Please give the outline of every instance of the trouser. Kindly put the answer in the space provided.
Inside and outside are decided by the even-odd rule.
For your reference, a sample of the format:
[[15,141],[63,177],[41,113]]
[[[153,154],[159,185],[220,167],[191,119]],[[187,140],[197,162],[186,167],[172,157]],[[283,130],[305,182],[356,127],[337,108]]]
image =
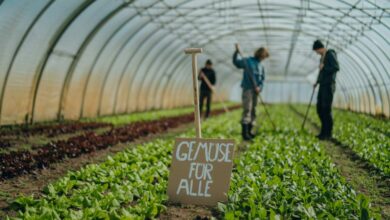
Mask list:
[[333,95],[335,91],[335,85],[333,82],[332,84],[328,84],[320,85],[317,101],[317,113],[320,119],[321,123],[321,130],[320,135],[331,136],[332,134],[333,123],[332,112],[332,107]]
[[206,98],[206,112],[205,117],[207,118],[209,117],[211,104],[212,95],[211,91],[202,91],[201,89],[200,94],[199,102],[200,113],[202,116],[203,106],[205,100]]
[[244,89],[242,95],[242,102],[243,110],[241,122],[243,124],[249,124],[254,125],[256,122],[256,116],[257,96],[258,96],[257,93],[252,89]]

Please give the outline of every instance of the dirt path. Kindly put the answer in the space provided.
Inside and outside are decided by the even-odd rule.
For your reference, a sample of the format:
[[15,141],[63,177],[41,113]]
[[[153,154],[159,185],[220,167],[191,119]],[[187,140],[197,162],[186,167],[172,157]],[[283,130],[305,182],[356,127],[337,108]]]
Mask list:
[[30,195],[39,196],[44,188],[46,186],[50,183],[55,181],[59,178],[64,176],[69,171],[78,170],[88,164],[104,162],[108,156],[143,143],[159,138],[166,138],[173,137],[178,134],[181,133],[189,128],[190,124],[186,124],[177,128],[167,130],[166,132],[162,134],[150,135],[146,137],[138,139],[136,141],[129,143],[122,143],[106,149],[92,152],[88,154],[84,154],[76,158],[70,158],[58,163],[53,164],[47,169],[37,170],[33,173],[2,181],[0,183],[0,218],[6,214],[9,215],[9,206],[12,201],[20,195]]
[[164,220],[181,220],[185,219],[188,220],[192,219],[199,220],[208,220],[214,218],[221,219],[218,212],[215,208],[211,207],[203,206],[188,205],[172,204],[167,204],[167,211],[161,214],[160,213],[159,219]]
[[[344,146],[336,140],[332,140],[330,141],[323,141],[325,147],[324,149],[335,164],[340,172],[356,191],[368,197],[371,201],[374,208],[380,208],[383,219],[390,219],[390,179],[382,176],[374,169],[370,163],[361,158],[347,146]],[[319,127],[312,121],[308,117],[307,122],[307,127],[311,133],[316,133],[319,131]],[[304,116],[303,114],[299,112],[291,106],[292,111],[303,120]]]

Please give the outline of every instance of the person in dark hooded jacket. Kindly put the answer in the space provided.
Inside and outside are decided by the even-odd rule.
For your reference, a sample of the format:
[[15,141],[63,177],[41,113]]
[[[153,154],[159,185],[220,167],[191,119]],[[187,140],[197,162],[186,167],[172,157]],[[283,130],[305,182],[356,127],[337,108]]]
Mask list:
[[314,85],[314,89],[319,84],[319,88],[317,102],[317,113],[320,119],[321,123],[321,131],[317,137],[322,140],[328,139],[332,138],[333,121],[332,114],[332,107],[333,97],[336,87],[336,75],[340,68],[335,50],[331,49],[327,49],[320,40],[316,40],[313,45],[313,49],[317,54],[321,55],[321,59],[319,68],[320,70],[317,81]]

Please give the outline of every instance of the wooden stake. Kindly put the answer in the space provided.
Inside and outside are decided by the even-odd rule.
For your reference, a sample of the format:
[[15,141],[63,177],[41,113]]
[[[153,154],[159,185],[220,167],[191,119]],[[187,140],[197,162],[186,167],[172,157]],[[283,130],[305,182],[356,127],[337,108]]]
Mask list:
[[188,48],[184,50],[186,54],[191,54],[192,56],[192,66],[193,84],[194,98],[194,102],[195,112],[194,110],[195,118],[195,122],[196,134],[197,138],[201,138],[201,125],[200,121],[199,102],[199,97],[197,73],[197,53],[202,53],[202,48]]

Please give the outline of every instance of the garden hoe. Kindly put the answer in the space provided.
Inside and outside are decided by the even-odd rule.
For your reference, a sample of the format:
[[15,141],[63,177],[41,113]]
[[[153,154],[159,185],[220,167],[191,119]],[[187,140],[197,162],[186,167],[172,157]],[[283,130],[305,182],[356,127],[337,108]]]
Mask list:
[[229,111],[229,110],[222,99],[220,99],[220,98],[217,94],[215,88],[213,87],[211,83],[208,79],[204,74],[203,72],[200,72],[200,77],[204,80],[206,84],[209,88],[215,95],[217,99],[222,105],[226,113],[230,112]]
[[[274,130],[276,130],[276,127],[273,121],[263,100],[260,93],[258,95],[258,99],[260,102],[264,107],[265,112]],[[248,69],[250,71],[252,70],[246,65],[248,65],[244,58],[243,54],[241,50],[238,50],[239,53],[243,60],[244,66],[245,64],[245,69]],[[249,79],[250,79],[255,89],[256,85],[255,81],[253,77],[253,75],[249,74]],[[259,128],[256,128],[256,132],[257,130]],[[245,71],[244,72],[245,74]]]

